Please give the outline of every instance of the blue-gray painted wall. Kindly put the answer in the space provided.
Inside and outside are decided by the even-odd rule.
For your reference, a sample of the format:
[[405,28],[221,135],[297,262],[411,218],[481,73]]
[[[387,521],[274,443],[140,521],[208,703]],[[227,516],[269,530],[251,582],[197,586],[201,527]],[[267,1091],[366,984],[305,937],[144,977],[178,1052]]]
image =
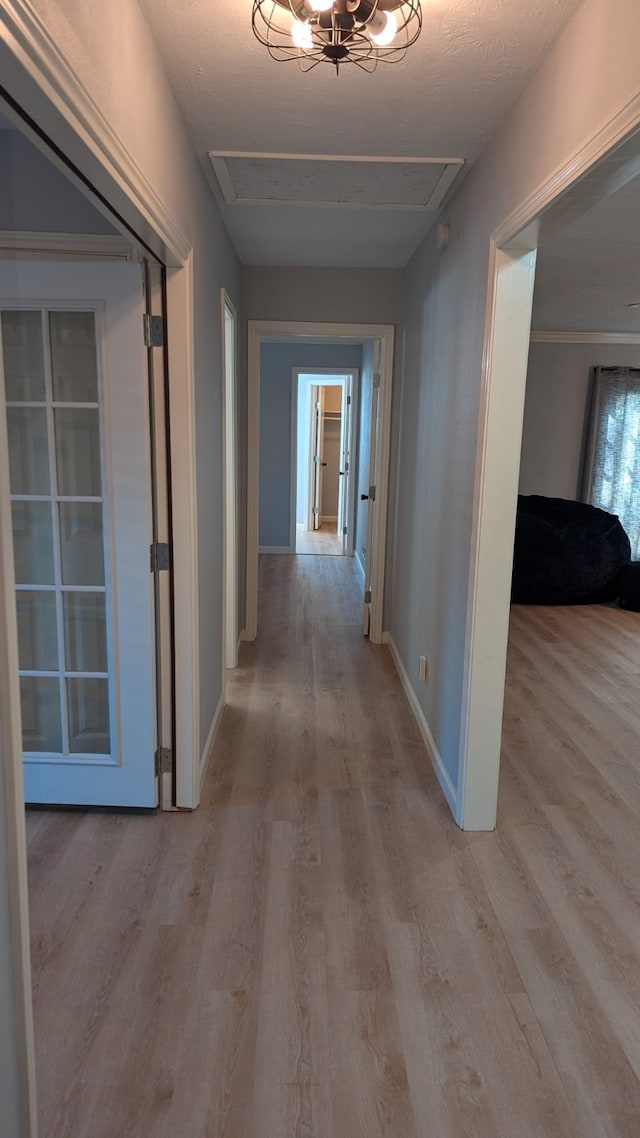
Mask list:
[[310,369],[337,368],[361,368],[362,348],[358,345],[328,344],[291,341],[283,343],[266,343],[261,346],[260,413],[259,535],[259,546],[289,548],[290,522],[292,413],[292,368],[299,367]]

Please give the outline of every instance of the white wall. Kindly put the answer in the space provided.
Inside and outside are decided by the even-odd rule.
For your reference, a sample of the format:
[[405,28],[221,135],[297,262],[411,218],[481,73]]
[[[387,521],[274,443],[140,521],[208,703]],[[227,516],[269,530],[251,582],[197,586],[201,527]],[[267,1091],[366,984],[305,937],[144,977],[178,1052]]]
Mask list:
[[[207,183],[143,14],[134,0],[111,0],[108,4],[85,0],[32,0],[45,27],[135,163],[193,247],[195,324],[196,440],[198,504],[198,577],[200,593],[200,749],[204,745],[222,689],[221,642],[222,564],[221,347],[220,288],[224,285],[237,308],[239,301],[239,265]],[[113,192],[111,183],[93,156],[87,155],[53,104],[44,113],[36,103],[42,125],[62,149],[71,152],[78,165],[100,190]],[[31,113],[34,94],[18,60],[5,45],[0,48],[0,68],[6,88]],[[123,191],[113,203],[139,232],[145,230],[144,220]],[[152,233],[147,238],[157,246]]]
[[[465,670],[468,651],[468,612],[478,425],[491,233],[640,92],[636,55],[640,34],[640,7],[635,0],[586,0],[446,210],[452,236],[447,249],[437,249],[435,232],[428,235],[408,266],[404,374],[395,391],[394,415],[401,424],[395,502],[395,555],[389,568],[387,622],[453,785],[457,788],[465,738]],[[504,652],[499,636],[486,639],[476,656],[494,680],[489,718],[500,717],[504,674]],[[429,687],[416,684],[418,657],[425,653],[431,662]],[[507,540],[514,534],[515,485],[512,504],[504,514],[504,533]],[[504,596],[504,623],[508,614],[508,597]]]
[[640,344],[620,344],[532,343],[529,354],[520,474],[519,492],[523,494],[538,494],[572,499],[580,496],[581,460],[591,376],[594,367],[631,366],[640,368]]

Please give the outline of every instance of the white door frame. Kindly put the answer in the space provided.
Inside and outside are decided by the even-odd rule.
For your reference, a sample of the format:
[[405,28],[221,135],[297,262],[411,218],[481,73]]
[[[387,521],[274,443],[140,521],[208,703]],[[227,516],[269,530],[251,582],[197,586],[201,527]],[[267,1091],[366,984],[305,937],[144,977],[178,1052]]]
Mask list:
[[493,830],[496,825],[509,612],[522,427],[539,218],[552,204],[613,149],[623,143],[640,127],[640,95],[609,121],[504,220],[491,235],[475,480],[463,699],[463,726],[458,765],[456,820],[464,830]]
[[372,601],[372,616],[370,638],[374,643],[382,643],[387,504],[388,498],[394,339],[394,325],[248,320],[247,480],[247,551],[245,640],[256,640],[258,629],[258,570],[259,492],[260,398],[260,350],[262,342],[294,340],[299,337],[316,342],[335,342],[360,343],[368,339],[379,339],[381,343],[380,362],[380,429],[379,440],[380,454],[379,479],[376,496],[381,522],[376,531],[374,552],[376,589]]
[[70,66],[38,14],[22,0],[3,0],[4,35],[0,41],[0,66],[4,86],[34,122],[46,124],[47,134],[76,168],[84,174],[100,196],[88,193],[85,181],[71,173],[67,164],[47,147],[43,139],[8,108],[29,140],[135,245],[130,231],[110,215],[106,202],[116,209],[132,231],[139,234],[167,267],[167,306],[172,488],[176,711],[174,734],[176,765],[176,805],[180,808],[196,808],[200,793],[199,686],[199,613],[197,563],[197,493],[195,459],[195,403],[193,261],[191,244],[180,224]]
[[[190,809],[198,805],[200,789],[199,754],[197,534],[195,448],[193,263],[191,243],[171,211],[78,78],[35,10],[20,0],[3,0],[4,33],[0,41],[0,66],[4,86],[35,123],[45,123],[48,136],[167,265],[167,274],[173,519],[175,602],[177,805]],[[15,1072],[7,1071],[8,1108],[20,1113],[20,1138],[36,1138],[35,1072],[33,1039],[25,833],[22,780],[17,654],[8,471],[5,446],[0,446],[0,757],[5,809],[0,814],[0,862],[0,896],[9,902],[11,947],[9,981],[15,995],[13,1018],[7,1015],[0,1025],[1,1042],[16,1059]],[[19,123],[32,142],[86,194],[86,183],[70,174],[66,163],[51,153],[38,134]],[[100,197],[88,194],[97,209],[111,216]]]
[[520,246],[501,249],[492,242],[486,322],[486,335],[475,493],[465,667],[465,706],[455,818],[463,829],[493,830],[496,819],[514,539],[523,418],[535,270],[537,234],[534,230]]
[[[292,395],[291,406],[292,427],[290,484],[291,488],[291,510],[290,541],[291,551],[295,553],[298,491],[298,422],[300,391],[300,377],[319,378],[321,386],[337,386],[335,380],[340,378],[343,394],[343,414],[342,421],[344,425],[344,412],[347,396],[351,398],[351,415],[349,419],[349,436],[347,440],[352,464],[354,445],[354,409],[357,405],[359,374],[359,368],[314,368],[297,366],[292,369]],[[347,536],[344,551],[350,556],[353,552],[353,535],[355,504],[355,485],[351,479],[351,470],[346,489],[343,493],[349,496],[343,511],[346,516]],[[306,521],[304,527],[308,530],[312,528],[309,523],[312,492],[310,481],[307,490]],[[308,421],[307,430],[310,436],[311,426]]]
[[[223,496],[223,669],[233,669],[237,668],[239,634],[237,577],[238,550],[237,531],[237,312],[224,287],[221,292],[222,350]],[[233,331],[228,334],[229,322]]]
[[0,810],[0,897],[6,892],[8,896],[8,929],[5,910],[0,906],[0,957],[3,961],[4,974],[0,979],[2,1014],[0,1018],[0,1052],[7,1057],[15,1055],[15,1072],[6,1063],[6,1077],[0,1071],[0,1098],[3,1104],[2,1112],[11,1133],[35,1137],[37,1125],[29,928],[29,918],[20,702],[18,672],[18,648],[10,500],[7,428],[5,416],[0,414],[0,804],[4,803],[4,810]]

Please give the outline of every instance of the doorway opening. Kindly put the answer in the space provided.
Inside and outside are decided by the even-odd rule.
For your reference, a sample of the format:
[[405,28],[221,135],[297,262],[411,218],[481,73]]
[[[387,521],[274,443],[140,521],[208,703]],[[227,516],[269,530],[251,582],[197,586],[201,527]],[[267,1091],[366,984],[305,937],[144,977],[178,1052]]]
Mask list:
[[292,424],[295,434],[292,444],[292,497],[295,501],[295,550],[296,554],[351,555],[353,551],[355,465],[357,461],[357,424],[352,410],[357,406],[357,388],[358,372],[354,370],[343,374],[323,371],[315,372],[293,368],[293,407]]
[[255,640],[258,632],[258,554],[296,554],[297,465],[292,462],[292,453],[297,447],[297,392],[290,377],[302,355],[310,356],[308,365],[296,367],[298,373],[317,374],[323,370],[317,363],[322,350],[356,351],[353,368],[333,366],[332,374],[344,375],[358,368],[358,383],[353,385],[350,433],[357,440],[355,461],[351,456],[348,476],[354,487],[344,495],[343,512],[353,510],[353,525],[347,521],[347,539],[354,543],[346,552],[354,552],[362,586],[362,630],[375,643],[382,642],[394,339],[394,326],[248,321],[247,506],[246,640]]
[[[555,180],[542,210],[539,195],[526,203],[496,231],[491,248],[485,358],[480,426],[467,656],[465,733],[463,737],[456,818],[464,829],[493,829],[496,825],[514,549],[519,484],[531,486],[532,460],[543,436],[545,448],[558,431],[566,406],[540,432],[540,405],[530,401],[528,435],[522,441],[527,379],[537,369],[536,340],[564,345],[565,357],[552,394],[556,402],[567,396],[566,382],[570,368],[565,346],[574,342],[620,346],[627,341],[621,325],[600,333],[596,328],[615,310],[610,296],[625,283],[625,273],[617,267],[608,284],[595,281],[583,263],[575,268],[570,287],[552,297],[547,307],[550,331],[531,333],[537,254],[551,241],[609,195],[623,188],[627,202],[635,199],[630,184],[637,171],[639,136],[626,134],[625,141],[612,150],[610,138],[600,137],[602,163],[585,153],[582,178],[572,161]],[[546,495],[555,471],[565,482],[554,482],[556,496],[573,499],[583,442],[583,422],[561,432],[561,456],[546,455],[535,486]],[[582,316],[576,306],[577,293],[583,288],[601,302],[600,312]],[[572,266],[566,248],[548,275],[548,282],[561,289],[564,272]],[[593,246],[579,225],[571,255],[593,256]],[[559,634],[543,627],[540,609],[531,612],[540,643]],[[515,612],[513,627],[517,635],[528,635],[522,613]],[[604,266],[610,225],[600,227]],[[565,304],[565,330],[552,324],[561,317],[562,300]],[[590,325],[581,336],[574,328],[582,318]],[[607,362],[610,354],[601,352],[591,363]],[[552,381],[553,366],[548,359],[545,380]],[[572,628],[585,622],[583,608]],[[631,246],[631,225],[623,244]],[[617,351],[616,363],[629,363]],[[576,468],[566,471],[572,457]],[[619,296],[620,311],[627,307]],[[535,658],[538,669],[544,655]],[[593,657],[587,666],[592,672]]]

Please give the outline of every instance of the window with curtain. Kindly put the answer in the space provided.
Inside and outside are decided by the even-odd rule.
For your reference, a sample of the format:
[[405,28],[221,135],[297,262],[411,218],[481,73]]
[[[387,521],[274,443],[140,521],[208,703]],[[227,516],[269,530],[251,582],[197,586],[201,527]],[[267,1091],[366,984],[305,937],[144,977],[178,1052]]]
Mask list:
[[640,369],[627,367],[595,368],[590,414],[585,466],[584,495],[592,504],[618,516],[629,537],[632,559],[640,561]]

